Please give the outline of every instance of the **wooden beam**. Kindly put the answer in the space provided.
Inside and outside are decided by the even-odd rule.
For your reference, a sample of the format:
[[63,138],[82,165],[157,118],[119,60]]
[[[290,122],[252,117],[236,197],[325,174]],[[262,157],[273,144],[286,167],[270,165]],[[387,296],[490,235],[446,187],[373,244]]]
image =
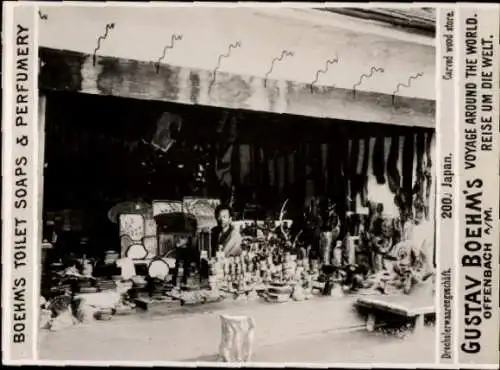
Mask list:
[[262,78],[222,73],[215,74],[211,71],[164,65],[157,69],[155,63],[109,57],[97,57],[77,52],[40,48],[40,88],[48,90],[69,91],[102,95],[109,95],[128,98],[163,101],[193,105],[199,105],[297,115],[313,117],[434,128],[435,124],[435,102],[431,100],[395,97],[386,94],[367,92],[356,92],[347,89],[320,86],[316,87],[306,84],[289,81],[275,80],[266,80]]
[[37,211],[38,233],[39,247],[37,254],[37,259],[36,263],[38,264],[37,268],[38,276],[35,276],[38,280],[37,292],[41,292],[42,273],[43,269],[42,262],[42,253],[44,253],[42,246],[43,244],[44,218],[44,192],[45,148],[45,130],[46,108],[46,96],[40,93],[38,100],[38,133],[37,137],[38,141],[38,159],[37,163],[38,175],[38,201],[36,205]]
[[390,24],[397,27],[400,27],[404,30],[412,31],[427,36],[434,37],[436,29],[436,21],[435,14],[424,12],[420,9],[377,9],[355,8],[321,8],[317,10],[340,14],[358,18]]

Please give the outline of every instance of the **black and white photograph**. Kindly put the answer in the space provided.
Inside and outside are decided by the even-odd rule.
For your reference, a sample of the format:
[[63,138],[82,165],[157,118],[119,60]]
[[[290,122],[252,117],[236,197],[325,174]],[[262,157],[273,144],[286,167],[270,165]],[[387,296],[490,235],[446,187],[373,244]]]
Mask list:
[[419,6],[379,7],[358,4],[347,7],[233,5],[99,4],[40,5],[38,13],[38,118],[40,125],[41,216],[40,306],[38,344],[39,360],[102,363],[191,363],[344,364],[427,364],[436,362],[435,274],[436,264],[436,9]]

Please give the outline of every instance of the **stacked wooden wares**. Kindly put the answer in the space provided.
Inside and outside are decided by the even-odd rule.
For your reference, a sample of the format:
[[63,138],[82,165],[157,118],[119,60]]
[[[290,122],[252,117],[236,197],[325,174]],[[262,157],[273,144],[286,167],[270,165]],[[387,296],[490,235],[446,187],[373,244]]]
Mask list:
[[148,282],[147,283],[146,277],[137,275],[135,277],[134,275],[131,279],[133,283],[133,287],[137,289],[143,289],[147,286]]
[[304,263],[302,259],[296,262],[296,268],[294,272],[293,281],[293,288],[292,299],[296,301],[302,301],[309,298],[307,294],[307,287],[305,283],[306,281],[306,271],[304,267]]
[[171,289],[170,284],[169,284],[164,280],[163,280],[156,278],[152,278],[150,282],[151,286],[150,293],[150,297],[153,298],[157,299],[161,299],[167,295],[167,294]]
[[85,287],[80,286],[79,291],[80,292],[78,293],[85,294],[95,293],[99,291],[99,288],[94,286],[83,286]]
[[72,298],[70,294],[64,294],[53,298],[49,301],[48,308],[52,314],[52,318],[48,324],[48,328],[53,331],[55,331],[74,325],[77,319],[73,316],[72,303]]
[[293,290],[290,286],[284,279],[283,273],[284,271],[283,265],[278,265],[274,264],[274,261],[268,259],[268,266],[270,278],[265,296],[267,301],[279,303],[288,301],[290,298]]
[[116,289],[116,285],[115,281],[109,279],[101,278],[97,278],[96,282],[96,286],[99,290],[100,291],[105,291],[112,290]]
[[107,321],[112,319],[113,314],[113,310],[110,308],[103,308],[98,310],[95,314],[95,318],[98,320]]
[[166,261],[162,259],[155,259],[148,265],[149,287],[149,292],[151,297],[156,298],[160,298],[165,297],[167,292],[171,291],[171,286],[167,282],[169,275],[169,269],[168,265]]
[[309,261],[309,271],[311,278],[312,289],[314,293],[315,292],[321,291],[324,289],[324,285],[325,285],[324,281],[320,281],[320,271],[319,264],[317,260],[313,259]]
[[132,286],[133,288],[133,283],[130,281],[120,281],[116,283],[116,292],[120,294],[120,300],[118,304],[113,311],[116,314],[121,315],[125,315],[133,312],[136,305],[133,300],[134,296]]
[[39,328],[42,329],[46,329],[50,328],[50,324],[52,317],[52,313],[50,309],[49,308],[49,302],[47,302],[45,298],[41,296],[40,299],[40,309],[39,324]]
[[293,292],[293,288],[287,283],[277,279],[270,283],[268,288],[266,297],[267,301],[272,302],[280,303],[289,301]]
[[117,260],[118,260],[120,256],[118,252],[111,250],[109,250],[105,252],[104,260],[104,264],[107,265],[114,265]]

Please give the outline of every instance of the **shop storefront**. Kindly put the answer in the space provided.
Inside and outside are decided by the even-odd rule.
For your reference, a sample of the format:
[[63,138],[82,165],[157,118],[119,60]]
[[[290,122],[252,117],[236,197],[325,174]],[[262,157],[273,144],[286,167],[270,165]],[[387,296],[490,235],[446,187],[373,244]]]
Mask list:
[[[209,232],[215,224],[215,205],[230,204],[245,247],[242,259],[214,258],[205,275],[208,285],[231,291],[265,290],[270,299],[280,300],[291,296],[294,284],[312,292],[319,274],[350,288],[364,285],[356,279],[384,269],[379,256],[410,237],[409,223],[426,224],[433,236],[435,187],[434,101],[424,86],[433,79],[434,49],[420,39],[407,41],[365,32],[353,36],[353,31],[339,30],[336,44],[355,42],[368,45],[375,42],[378,48],[366,51],[359,45],[339,57],[355,62],[343,65],[340,81],[316,83],[321,73],[310,71],[316,81],[306,83],[303,68],[292,79],[293,57],[287,68],[274,72],[250,71],[250,75],[240,73],[237,60],[215,70],[178,59],[176,64],[156,64],[143,57],[145,50],[138,52],[141,57],[133,60],[117,48],[120,32],[118,23],[108,56],[94,55],[78,50],[68,51],[53,44],[42,45],[40,79],[42,114],[45,129],[44,202],[44,226],[60,224],[58,232],[46,227],[44,237],[49,243],[54,233],[77,231],[77,241],[67,241],[68,248],[85,240],[75,254],[98,259],[110,249],[147,267],[154,261],[164,260],[168,270],[174,268],[170,259],[179,235],[190,234],[197,256],[216,257]],[[401,96],[393,91],[417,71],[424,77]],[[407,64],[390,57],[405,42],[413,60]],[[304,38],[328,44],[327,34],[309,29]],[[173,226],[161,215],[183,214],[181,227]],[[308,24],[296,25],[297,18],[285,18],[284,27],[296,32]],[[379,69],[387,72],[375,84],[369,79]],[[307,55],[309,43],[303,40],[294,47]],[[307,64],[325,64],[321,56],[315,55]],[[369,57],[375,65],[358,65],[361,59]],[[261,50],[268,50],[277,41],[272,38]],[[432,259],[434,240],[426,255]],[[201,206],[190,210],[194,198]],[[247,17],[240,10],[235,17]],[[257,16],[254,22],[267,22]],[[193,271],[202,272],[199,264]]]

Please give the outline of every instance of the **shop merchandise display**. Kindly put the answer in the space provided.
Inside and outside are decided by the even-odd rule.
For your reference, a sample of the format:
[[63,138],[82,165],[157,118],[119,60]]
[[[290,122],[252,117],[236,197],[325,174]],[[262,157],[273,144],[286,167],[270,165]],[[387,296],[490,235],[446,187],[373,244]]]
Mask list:
[[[248,302],[260,300],[277,303],[308,300],[320,296],[340,297],[346,294],[410,294],[415,286],[426,282],[434,273],[428,269],[428,256],[416,246],[412,231],[420,223],[411,217],[405,219],[386,216],[381,204],[369,204],[368,212],[358,213],[348,212],[343,220],[336,212],[335,206],[329,203],[324,217],[318,214],[317,207],[308,208],[304,217],[308,222],[304,228],[292,235],[289,222],[284,222],[285,203],[277,220],[238,222],[242,239],[242,253],[238,256],[226,257],[221,244],[211,258],[205,250],[201,252],[199,262],[178,266],[176,282],[172,280],[172,270],[166,260],[158,257],[146,263],[145,274],[139,272],[135,261],[111,251],[106,252],[100,264],[85,257],[65,263],[54,264],[45,301],[41,306],[41,326],[55,330],[81,322],[96,320],[110,320],[114,314],[129,314],[135,312],[137,298],[155,302],[183,305],[201,304],[224,300],[232,300]],[[83,297],[90,294],[101,294],[106,304],[88,303]],[[317,236],[318,249],[314,251],[310,229],[319,229]],[[188,268],[187,283],[182,282],[183,268]],[[105,275],[101,276],[102,265],[109,267]]]

